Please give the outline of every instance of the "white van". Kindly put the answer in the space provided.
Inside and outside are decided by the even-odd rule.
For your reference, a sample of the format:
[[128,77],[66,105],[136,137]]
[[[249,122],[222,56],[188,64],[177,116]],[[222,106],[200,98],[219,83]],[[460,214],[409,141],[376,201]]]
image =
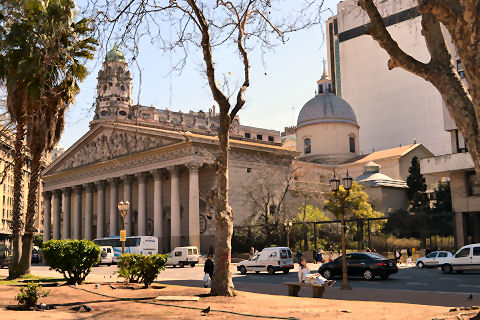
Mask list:
[[100,258],[100,260],[99,264],[104,264],[111,265],[115,262],[115,258],[112,246],[100,246],[101,253]]
[[184,247],[176,247],[172,252],[168,254],[168,257],[166,265],[171,265],[175,268],[178,264],[182,269],[186,265],[193,267],[199,262],[199,256],[198,248],[194,246],[188,246]]
[[444,273],[452,273],[454,270],[457,274],[467,270],[480,270],[480,243],[477,244],[472,244],[464,246],[460,249],[459,249],[455,255],[447,260],[443,261],[441,268]]
[[241,274],[245,274],[249,271],[254,271],[258,273],[262,271],[266,271],[270,274],[273,274],[277,271],[283,271],[284,274],[288,274],[290,270],[294,268],[293,257],[291,250],[287,247],[270,247],[264,249],[259,253],[254,254],[249,260],[244,260],[237,264],[237,269]]

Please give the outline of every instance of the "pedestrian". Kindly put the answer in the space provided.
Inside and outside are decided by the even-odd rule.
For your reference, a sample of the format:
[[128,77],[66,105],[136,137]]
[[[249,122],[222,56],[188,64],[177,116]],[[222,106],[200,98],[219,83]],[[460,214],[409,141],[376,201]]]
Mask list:
[[399,264],[401,255],[402,255],[399,249],[397,249],[399,248],[395,249],[394,254],[394,256],[396,264]]
[[[204,273],[209,275],[210,280],[210,282],[212,278],[213,280],[214,264],[211,253],[210,255],[209,253],[207,259],[205,262],[204,269]],[[204,286],[207,287],[208,285],[207,286],[204,280]]]
[[312,251],[312,255],[313,263],[316,264],[317,260],[318,251],[317,251],[315,247]]
[[323,249],[320,248],[320,249],[317,254],[317,262],[322,263],[323,263],[323,256],[324,252]]
[[255,250],[253,246],[252,246],[249,253],[250,257],[254,257],[253,256],[255,252]]
[[366,249],[366,252],[372,252],[370,248],[368,246]]
[[297,262],[299,265],[300,265],[303,254],[300,250],[299,248],[296,254]]
[[427,246],[425,254],[426,256],[430,254],[432,251],[429,246],[428,248]]
[[333,247],[334,246],[330,245],[329,249],[329,253],[328,258],[330,263],[331,262],[333,261],[334,251]]
[[412,257],[412,255],[413,253],[411,248],[407,248],[407,255],[406,266],[410,265],[408,264],[413,264]]

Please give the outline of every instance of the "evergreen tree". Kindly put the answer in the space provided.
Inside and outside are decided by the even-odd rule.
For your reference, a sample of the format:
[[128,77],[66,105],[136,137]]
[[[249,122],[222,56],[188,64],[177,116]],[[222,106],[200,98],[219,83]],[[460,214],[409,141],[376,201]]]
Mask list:
[[420,172],[420,164],[418,159],[416,156],[412,158],[411,165],[409,169],[409,175],[406,180],[408,188],[407,191],[407,195],[410,202],[410,211],[414,212],[423,211],[427,211],[429,208],[429,200],[426,193],[427,186],[425,180],[424,176]]

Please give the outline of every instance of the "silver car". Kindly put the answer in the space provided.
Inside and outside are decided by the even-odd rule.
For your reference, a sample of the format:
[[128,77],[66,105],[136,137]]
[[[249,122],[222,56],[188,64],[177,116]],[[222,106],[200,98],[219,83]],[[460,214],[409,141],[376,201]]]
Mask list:
[[429,253],[426,257],[422,257],[418,259],[417,258],[416,265],[418,268],[431,267],[437,267],[442,265],[445,260],[452,257],[454,255],[450,252],[446,251],[436,251]]

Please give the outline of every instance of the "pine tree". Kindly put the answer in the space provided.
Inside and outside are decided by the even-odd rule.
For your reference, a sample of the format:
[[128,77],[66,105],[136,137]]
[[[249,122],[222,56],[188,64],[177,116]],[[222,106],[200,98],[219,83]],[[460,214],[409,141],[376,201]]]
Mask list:
[[408,188],[407,191],[407,196],[410,202],[410,212],[416,212],[425,211],[430,208],[429,204],[429,200],[426,193],[427,186],[425,180],[424,176],[420,173],[420,164],[418,159],[416,156],[412,158],[411,165],[409,169],[409,175],[406,180]]

